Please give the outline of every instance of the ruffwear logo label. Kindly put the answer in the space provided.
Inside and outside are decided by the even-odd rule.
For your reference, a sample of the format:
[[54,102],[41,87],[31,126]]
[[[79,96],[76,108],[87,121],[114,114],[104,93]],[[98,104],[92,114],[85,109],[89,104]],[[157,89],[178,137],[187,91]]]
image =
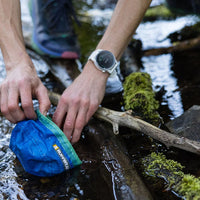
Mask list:
[[67,171],[70,167],[69,166],[69,164],[67,160],[60,149],[55,143],[53,146],[53,147],[57,153],[63,163],[64,166]]

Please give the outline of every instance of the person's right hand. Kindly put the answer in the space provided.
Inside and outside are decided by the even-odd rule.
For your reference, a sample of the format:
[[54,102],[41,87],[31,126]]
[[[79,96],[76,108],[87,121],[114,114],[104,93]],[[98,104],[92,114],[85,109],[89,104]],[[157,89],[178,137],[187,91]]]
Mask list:
[[[7,70],[7,75],[5,79],[0,86],[0,107],[1,111],[6,118],[13,123],[23,120],[26,118],[31,119],[35,119],[36,115],[33,106],[32,98],[35,97],[39,101],[40,111],[41,113],[46,114],[46,113],[50,107],[50,99],[49,101],[47,90],[37,75],[36,71],[32,62],[29,57],[25,62],[23,61],[14,66],[9,67]],[[19,101],[21,101],[21,106],[20,108]]]

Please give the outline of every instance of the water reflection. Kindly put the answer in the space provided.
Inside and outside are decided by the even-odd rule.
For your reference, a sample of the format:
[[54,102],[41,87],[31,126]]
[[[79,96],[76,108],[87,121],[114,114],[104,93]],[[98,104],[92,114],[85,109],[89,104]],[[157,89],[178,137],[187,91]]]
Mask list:
[[17,199],[18,197],[25,200],[27,199],[20,184],[19,185],[16,181],[17,175],[14,170],[14,167],[13,162],[15,158],[15,157],[11,151],[8,147],[9,145],[9,141],[11,132],[14,125],[7,121],[4,117],[0,116],[0,173],[0,199]]
[[172,57],[169,53],[168,55],[156,56],[145,57],[142,59],[144,67],[144,71],[149,73],[151,76],[154,85],[154,89],[156,92],[156,87],[158,86],[163,87],[163,85],[166,92],[163,97],[163,101],[162,101],[161,105],[168,105],[169,108],[172,112],[172,116],[170,116],[171,118],[172,119],[182,114],[183,112],[181,97],[180,92],[175,90],[178,89],[177,80],[174,76],[174,74],[172,70],[171,69],[171,61]]
[[194,50],[189,52],[180,52],[173,55],[172,69],[174,72],[174,74],[178,81],[177,83],[179,87],[179,92],[181,92],[182,101],[184,110],[188,110],[191,106],[195,105],[199,105],[200,99],[200,70],[199,65],[200,67],[200,61],[199,56],[200,52],[198,48]]
[[152,23],[153,22],[149,22],[141,23],[138,28],[134,37],[137,39],[142,39],[143,49],[145,49],[160,47],[166,47],[170,45],[171,45],[170,40],[171,39],[167,39],[167,36],[171,33],[179,30],[185,26],[187,25],[191,25],[195,23],[200,20],[197,16],[189,15],[188,16],[180,17],[175,20],[168,20],[170,21],[164,20],[158,20]]
[[[153,56],[147,57],[143,57],[142,60],[144,67],[143,71],[147,72],[151,75],[153,82],[154,88],[158,86],[162,87],[163,85],[166,93],[163,97],[163,101],[161,105],[168,105],[168,106],[172,113],[170,119],[176,118],[184,112],[182,102],[181,95],[180,91],[176,91],[179,87],[177,83],[178,81],[174,74],[174,73],[171,69],[171,63],[173,63],[173,58],[170,53],[169,55]],[[163,47],[167,47],[171,45],[170,40],[166,38],[169,34],[182,28],[186,25],[191,25],[200,20],[197,16],[189,15],[187,16],[181,17],[171,21],[161,20],[156,21],[152,23],[148,22],[143,23],[138,27],[135,38],[142,40],[143,48],[144,49]]]

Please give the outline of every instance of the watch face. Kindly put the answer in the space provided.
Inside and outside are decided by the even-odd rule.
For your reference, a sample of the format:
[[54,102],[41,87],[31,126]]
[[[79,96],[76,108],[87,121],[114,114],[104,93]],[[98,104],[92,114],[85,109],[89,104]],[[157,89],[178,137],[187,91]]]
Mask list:
[[96,60],[100,67],[107,69],[111,68],[114,64],[115,62],[115,60],[113,54],[111,52],[104,50],[106,51],[102,51],[97,55]]

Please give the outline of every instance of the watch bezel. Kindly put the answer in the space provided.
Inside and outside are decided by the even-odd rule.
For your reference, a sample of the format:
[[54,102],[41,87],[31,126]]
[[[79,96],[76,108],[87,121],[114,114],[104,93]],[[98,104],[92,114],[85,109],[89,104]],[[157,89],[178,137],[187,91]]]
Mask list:
[[[119,64],[119,63],[116,59],[112,52],[111,52],[107,50],[98,49],[94,51],[93,51],[91,55],[89,56],[88,60],[92,60],[94,64],[97,68],[103,72],[108,72],[110,74],[112,73]],[[101,53],[106,51],[107,53],[108,51],[111,56],[112,54],[113,60],[113,65],[111,67],[107,68],[105,68],[99,65],[99,63],[97,61],[97,56]]]
[[[109,70],[109,69],[113,69],[111,68],[115,65],[116,61],[114,56],[110,51],[104,50],[102,51],[100,51],[96,56],[96,61],[101,68]],[[109,66],[106,66],[108,62]],[[106,60],[107,58],[107,62],[106,64]],[[113,63],[110,63],[111,62]]]

